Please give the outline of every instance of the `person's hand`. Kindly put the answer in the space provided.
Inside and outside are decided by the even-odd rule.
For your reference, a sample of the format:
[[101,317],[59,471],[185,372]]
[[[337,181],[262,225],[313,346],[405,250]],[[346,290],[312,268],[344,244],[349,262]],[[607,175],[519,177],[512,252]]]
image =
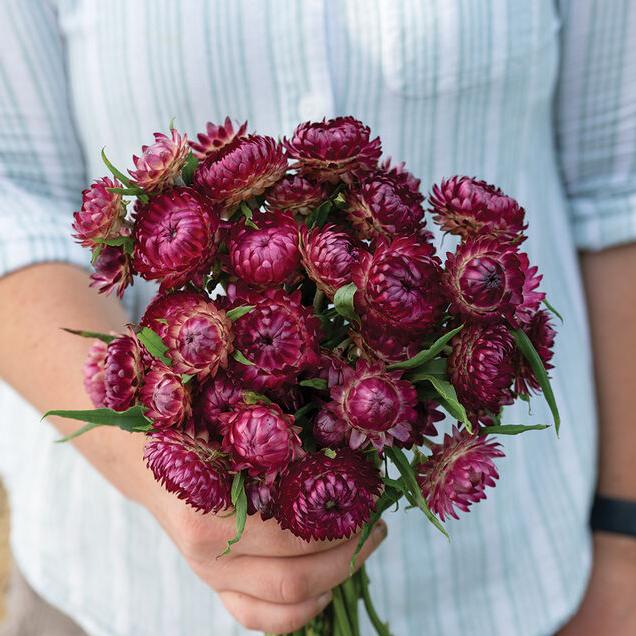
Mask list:
[[596,533],[594,539],[594,559],[592,573],[584,599],[576,614],[562,629],[557,636],[597,636],[604,633],[613,636],[633,636],[636,632],[636,604],[634,604],[634,590],[636,590],[636,538],[606,533]]
[[[287,633],[299,629],[327,606],[331,599],[330,590],[349,576],[350,561],[358,541],[358,536],[335,542],[304,542],[287,531],[282,531],[275,520],[264,522],[257,516],[249,517],[241,540],[233,545],[230,554],[217,558],[235,532],[235,518],[224,513],[203,515],[194,511],[158,485],[156,489],[147,485],[145,494],[137,492],[137,498],[153,513],[181,551],[193,571],[219,595],[226,608],[246,628],[264,632]],[[356,567],[360,566],[387,535],[386,523],[379,521],[356,559]]]

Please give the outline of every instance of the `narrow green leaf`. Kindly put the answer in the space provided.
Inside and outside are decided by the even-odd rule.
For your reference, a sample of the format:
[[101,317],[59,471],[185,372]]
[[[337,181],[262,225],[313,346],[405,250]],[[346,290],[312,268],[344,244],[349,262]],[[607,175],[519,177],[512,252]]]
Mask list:
[[303,420],[308,414],[314,410],[317,410],[318,406],[315,402],[310,402],[299,408],[294,414],[294,418],[297,424]]
[[338,314],[351,322],[359,322],[359,318],[355,310],[354,303],[354,297],[357,289],[354,283],[350,283],[339,288],[336,292],[334,298],[334,306]]
[[175,127],[174,123],[176,119],[176,118],[174,115],[169,121],[169,123],[168,127],[170,131],[174,130]]
[[230,310],[226,312],[227,317],[232,321],[236,321],[236,320],[252,311],[256,305],[241,305]]
[[312,388],[319,390],[326,390],[328,387],[327,381],[323,379],[319,378],[315,378],[311,379],[301,380],[298,385],[305,387]]
[[183,373],[185,374],[181,374],[181,378],[182,382],[184,385],[190,382],[194,376],[194,375]]
[[561,314],[547,299],[548,298],[544,298],[543,303],[549,311],[553,313],[560,321],[561,323],[565,322]]
[[413,357],[407,360],[401,362],[397,362],[389,365],[387,369],[413,369],[422,365],[431,360],[440,353],[449,341],[463,329],[463,324],[458,327],[446,333],[439,338],[427,349],[421,351]]
[[139,340],[153,357],[162,361],[168,366],[171,366],[172,362],[166,354],[168,348],[158,334],[148,327],[143,327],[137,335]]
[[118,236],[120,237],[104,238],[98,238],[94,239],[95,243],[106,245],[113,247],[122,247],[127,254],[132,255],[134,250],[134,241],[133,237],[129,236]]
[[193,180],[194,174],[199,163],[199,161],[195,155],[191,151],[182,169],[181,176],[184,182],[187,186],[191,185]]
[[228,554],[231,550],[231,546],[239,541],[243,533],[245,527],[247,515],[247,499],[244,487],[244,474],[241,472],[235,475],[232,485],[231,494],[232,504],[234,505],[236,518],[236,531],[235,536],[228,541],[225,549],[218,557]]
[[501,425],[487,426],[480,429],[480,434],[486,435],[489,434],[516,435],[527,431],[538,430],[544,430],[550,427],[549,425],[541,424],[535,425]]
[[325,223],[333,207],[333,204],[331,200],[326,200],[313,210],[309,216],[307,217],[306,224],[308,228],[318,227],[322,227]]
[[556,432],[558,436],[560,425],[560,417],[557,405],[547,373],[540,357],[526,333],[521,329],[514,329],[512,334],[520,351],[529,363],[537,381],[550,408],[554,421]]
[[145,191],[143,189],[136,186],[133,186],[124,188],[122,187],[107,188],[108,191],[113,193],[120,194],[126,196],[136,196],[145,195]]
[[243,401],[247,404],[256,404],[260,403],[267,404],[272,404],[272,400],[271,400],[266,396],[260,393],[252,391],[243,391]]
[[68,333],[82,337],[100,340],[107,344],[116,338],[116,336],[102,333],[82,330],[76,330],[68,328],[62,328],[62,330]]
[[430,382],[438,395],[438,400],[440,404],[451,416],[464,424],[468,432],[472,433],[473,429],[465,409],[458,399],[454,386],[448,381],[433,375],[424,375],[419,379]]
[[258,226],[254,223],[253,218],[253,211],[250,207],[245,201],[240,204],[240,211],[245,219],[245,226],[254,229],[258,229]]
[[448,534],[440,521],[432,512],[422,494],[417,481],[415,472],[402,450],[396,447],[387,447],[385,451],[400,473],[410,494],[407,498],[413,505],[418,507],[423,512],[430,522],[448,538]]
[[96,244],[92,249],[91,256],[91,265],[95,265],[95,264],[101,253],[103,249],[103,245]]
[[254,366],[254,363],[245,357],[245,356],[242,352],[237,349],[233,352],[232,356],[235,360],[241,364],[248,366]]
[[136,187],[134,183],[124,174],[119,170],[110,162],[105,153],[105,148],[102,148],[101,155],[102,159],[104,163],[113,175],[127,187]]
[[115,426],[129,432],[145,432],[151,429],[152,423],[144,414],[145,408],[137,405],[130,408],[125,411],[115,411],[111,409],[103,408],[91,410],[53,410],[49,411],[42,416],[42,419],[51,416],[57,416],[80,421],[87,422],[85,426],[69,435],[55,441],[60,442],[65,442],[74,438],[98,426]]

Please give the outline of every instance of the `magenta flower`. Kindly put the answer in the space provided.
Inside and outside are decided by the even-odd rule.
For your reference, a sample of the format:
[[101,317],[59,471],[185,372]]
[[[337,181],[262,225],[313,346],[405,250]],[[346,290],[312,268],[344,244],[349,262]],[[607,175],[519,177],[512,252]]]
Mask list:
[[223,124],[217,125],[210,122],[206,123],[206,132],[197,134],[197,142],[188,141],[194,155],[200,160],[204,160],[208,157],[215,156],[223,148],[229,145],[236,139],[244,139],[247,128],[247,121],[243,122],[236,131],[230,118],[227,116]]
[[98,245],[99,239],[105,239],[117,235],[124,222],[125,210],[121,195],[109,191],[109,189],[121,187],[120,183],[107,177],[95,181],[88,189],[82,191],[82,204],[81,209],[73,214],[74,219],[72,227],[74,231],[73,237],[84,247],[94,247]]
[[195,414],[198,420],[202,421],[212,435],[224,435],[226,431],[226,422],[222,415],[231,412],[244,403],[242,388],[234,382],[223,373],[219,372],[214,378],[210,378],[201,388],[197,396],[195,404]]
[[180,425],[191,413],[191,403],[190,392],[184,385],[180,376],[159,360],[155,360],[144,378],[144,382],[139,394],[140,401],[146,408],[145,414],[153,423],[155,427],[164,427]]
[[296,162],[292,167],[298,170],[304,175],[323,181],[336,183],[341,180],[349,184],[356,178],[374,169],[381,154],[381,144],[379,136],[370,141],[370,129],[353,117],[339,117],[329,120],[324,119],[320,122],[306,122],[297,126],[291,138],[283,141],[288,153]]
[[363,360],[358,360],[355,370],[349,369],[342,384],[331,388],[331,396],[335,404],[336,414],[345,424],[347,429],[346,434],[349,445],[354,450],[366,446],[369,442],[378,450],[392,445],[395,439],[406,441],[412,434],[412,428],[417,418],[416,406],[417,402],[417,394],[415,388],[410,382],[401,379],[402,371],[386,371],[381,363],[368,363]]
[[288,529],[295,535],[306,541],[315,540],[333,540],[349,537],[367,522],[375,506],[375,501],[381,491],[382,484],[378,470],[360,454],[341,448],[332,459],[321,452],[308,455],[293,464],[282,474],[278,491],[275,496],[274,507],[275,516],[283,529]]
[[[553,350],[556,333],[552,325],[551,318],[547,311],[541,310],[534,314],[528,325],[523,328],[540,357],[546,370],[554,368],[550,362],[554,355]],[[517,349],[514,354],[514,364],[516,376],[515,381],[515,392],[519,395],[527,395],[533,392],[540,392],[540,388],[535,375],[526,359]]]
[[104,366],[104,383],[105,389],[104,406],[119,411],[124,411],[133,405],[140,383],[143,370],[141,350],[135,334],[130,333],[130,335],[121,335],[117,337],[108,344]]
[[287,174],[266,192],[266,199],[268,207],[292,212],[304,215],[308,215],[328,197],[328,191],[324,183],[317,183],[301,175],[295,174]]
[[301,443],[298,435],[300,428],[295,426],[293,416],[285,414],[276,404],[255,404],[240,406],[236,411],[224,414],[226,432],[222,444],[223,450],[231,456],[234,470],[248,469],[249,475],[267,477],[268,483],[285,466],[302,455]]
[[90,348],[83,368],[84,384],[84,388],[95,408],[101,408],[104,406],[105,394],[104,372],[107,349],[107,344],[97,339]]
[[172,128],[170,138],[162,133],[154,133],[155,142],[149,146],[142,146],[142,153],[140,157],[133,155],[133,162],[136,169],[129,172],[134,182],[147,192],[158,192],[168,186],[172,185],[186,162],[189,152],[187,137]]
[[230,492],[232,480],[228,465],[217,447],[199,438],[195,438],[182,431],[173,428],[158,429],[149,434],[145,447],[144,458],[155,478],[169,491],[195,509],[203,513],[216,512],[227,509],[230,505]]
[[458,518],[457,510],[468,512],[471,505],[486,498],[485,488],[495,486],[499,475],[493,460],[504,456],[500,444],[488,440],[487,436],[471,435],[454,427],[451,435],[445,435],[443,443],[435,446],[431,456],[418,465],[418,482],[431,511],[444,521],[449,517]]
[[336,448],[344,445],[347,426],[343,419],[338,414],[337,406],[333,403],[329,403],[320,410],[315,417],[313,423],[313,438],[320,447]]
[[100,293],[109,294],[114,291],[119,298],[122,298],[125,290],[129,286],[133,284],[133,276],[131,260],[129,256],[122,248],[118,247],[105,246],[99,250],[99,254],[93,263],[94,271],[90,277],[91,281],[89,286],[96,289]]
[[211,262],[215,254],[214,235],[218,226],[218,218],[208,203],[194,191],[188,188],[174,188],[155,197],[146,205],[140,206],[135,219],[134,236],[135,241],[134,260],[135,269],[144,279],[161,281],[161,290],[178,287],[192,279],[200,283],[203,276],[209,271]]
[[439,224],[444,231],[460,236],[464,239],[475,238],[482,236],[495,239],[499,241],[520,243],[523,239],[522,233],[527,227],[524,223],[525,210],[512,198],[507,196],[498,188],[485,182],[471,178],[454,176],[434,186],[430,199],[435,222]]

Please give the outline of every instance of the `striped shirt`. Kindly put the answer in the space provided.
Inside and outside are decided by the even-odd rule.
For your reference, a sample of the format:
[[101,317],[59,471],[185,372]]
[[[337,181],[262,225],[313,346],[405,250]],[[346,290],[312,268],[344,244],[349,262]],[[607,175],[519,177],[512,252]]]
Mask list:
[[[550,635],[575,611],[584,591],[591,561],[587,516],[595,481],[596,423],[589,338],[576,249],[599,249],[636,239],[636,3],[629,0],[260,0],[205,1],[125,0],[0,0],[0,274],[37,262],[62,261],[88,266],[88,255],[70,240],[70,218],[85,183],[106,173],[98,155],[104,145],[116,166],[130,165],[130,157],[175,115],[178,127],[193,136],[208,120],[219,122],[228,114],[264,134],[287,135],[299,121],[352,113],[383,139],[384,152],[407,165],[427,186],[451,174],[471,174],[499,185],[526,207],[530,227],[526,250],[544,274],[543,288],[566,317],[558,338],[553,385],[563,418],[561,439],[548,432],[507,439],[499,486],[459,522],[449,521],[450,545],[416,513],[389,515],[390,536],[369,562],[373,595],[397,635]],[[211,590],[200,582],[148,512],[118,495],[71,446],[54,445],[55,432],[7,386],[0,387],[0,412],[5,420],[0,437],[0,469],[10,491],[13,517],[12,550],[33,588],[96,636],[190,636],[243,634]],[[547,407],[537,398],[530,417],[525,403],[507,409],[505,423],[549,422]],[[136,316],[154,291],[152,285],[136,284],[125,301]]]

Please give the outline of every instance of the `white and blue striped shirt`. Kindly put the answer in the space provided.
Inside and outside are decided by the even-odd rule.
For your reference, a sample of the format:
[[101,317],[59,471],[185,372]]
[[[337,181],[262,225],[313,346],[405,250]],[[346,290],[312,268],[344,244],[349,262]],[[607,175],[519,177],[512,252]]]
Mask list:
[[[382,137],[385,153],[401,161],[427,186],[452,173],[474,175],[499,185],[526,207],[530,226],[527,250],[544,274],[544,289],[566,317],[558,339],[553,385],[563,418],[561,439],[547,432],[507,439],[499,486],[459,522],[449,521],[450,545],[415,513],[389,515],[389,537],[368,566],[379,607],[399,636],[534,636],[552,634],[573,612],[582,596],[591,561],[587,516],[595,479],[596,423],[588,332],[576,250],[601,248],[636,239],[636,4],[631,0],[209,0],[109,0],[0,0],[0,274],[37,262],[57,260],[87,265],[87,254],[70,241],[71,214],[87,181],[105,174],[98,151],[105,144],[115,165],[130,166],[130,157],[175,115],[178,127],[192,136],[207,120],[248,119],[252,129],[276,136],[290,133],[298,121],[351,113]],[[0,386],[0,468],[10,491],[13,516],[12,548],[18,564],[36,590],[95,636],[203,636],[241,633],[210,589],[198,580],[148,512],[122,498],[72,447],[53,445],[54,431],[7,386]],[[136,284],[126,301],[137,314],[153,292],[151,285]],[[506,413],[508,424],[530,420],[523,403]],[[531,421],[550,421],[545,405],[536,399]]]

